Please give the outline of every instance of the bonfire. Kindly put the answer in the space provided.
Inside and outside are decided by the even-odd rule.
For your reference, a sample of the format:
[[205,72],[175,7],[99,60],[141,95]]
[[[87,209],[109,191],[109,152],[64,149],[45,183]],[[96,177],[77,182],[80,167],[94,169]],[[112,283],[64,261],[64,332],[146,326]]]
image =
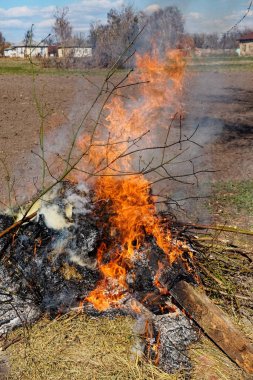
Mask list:
[[[1,332],[5,333],[23,322],[33,322],[46,313],[55,317],[70,311],[84,312],[94,316],[110,315],[115,318],[119,315],[133,315],[138,321],[142,320],[142,334],[145,341],[145,354],[155,363],[168,372],[182,369],[189,370],[191,366],[187,353],[188,345],[196,340],[200,329],[204,330],[236,363],[248,372],[252,373],[253,349],[249,342],[216,306],[201,291],[201,282],[194,252],[189,242],[172,232],[172,220],[156,209],[155,184],[165,179],[170,180],[174,178],[169,169],[169,165],[177,156],[171,147],[180,145],[180,156],[192,138],[181,136],[175,143],[167,141],[174,121],[181,123],[182,107],[180,100],[185,70],[185,61],[181,51],[169,51],[162,60],[157,51],[136,58],[136,71],[123,83],[118,83],[113,97],[109,96],[104,108],[105,116],[94,123],[91,133],[76,133],[78,159],[67,159],[67,168],[54,184],[44,189],[13,226],[11,216],[2,215],[0,221],[2,230],[0,244],[2,265],[0,269],[1,285],[4,289],[4,317],[7,322],[1,322]],[[122,90],[126,87],[138,88],[138,96],[134,94],[126,99]],[[8,307],[14,303],[15,307]]]

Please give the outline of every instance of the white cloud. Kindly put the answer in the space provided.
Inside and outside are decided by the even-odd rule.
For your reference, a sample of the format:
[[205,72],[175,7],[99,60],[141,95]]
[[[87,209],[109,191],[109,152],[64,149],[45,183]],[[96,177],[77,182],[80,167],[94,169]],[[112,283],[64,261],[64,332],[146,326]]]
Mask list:
[[197,12],[190,12],[190,13],[186,15],[186,18],[194,20],[200,20],[203,16],[201,13]]
[[54,23],[54,19],[52,18],[50,19],[44,20],[36,23],[36,28],[46,28],[50,29],[53,25]]
[[25,23],[18,19],[10,19],[6,20],[0,20],[0,28],[7,28],[5,27],[12,28],[20,28],[20,27],[22,28],[25,24]]
[[[0,7],[0,24],[1,30],[6,38],[14,42],[20,40],[27,29],[33,24],[35,25],[35,38],[39,39],[42,38],[49,33],[54,22],[53,15],[56,7],[54,5],[48,6],[33,6],[29,7],[24,5],[24,6],[6,8]],[[69,5],[69,19],[75,32],[86,32],[89,30],[89,26],[92,21],[98,20],[105,21],[107,16],[107,12],[112,8],[120,8],[123,4],[123,0],[76,0],[75,2]]]
[[23,6],[21,7],[15,7],[7,9],[0,8],[0,16],[11,18],[14,17],[30,17],[34,16],[35,12],[34,8],[28,8],[27,6]]
[[152,4],[150,5],[144,9],[144,12],[149,15],[161,9],[161,7],[157,4]]

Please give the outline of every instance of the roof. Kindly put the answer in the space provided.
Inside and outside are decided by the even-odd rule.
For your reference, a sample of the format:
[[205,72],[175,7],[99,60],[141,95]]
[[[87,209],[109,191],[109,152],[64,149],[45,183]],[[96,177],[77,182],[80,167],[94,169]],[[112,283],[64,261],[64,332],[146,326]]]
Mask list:
[[13,47],[29,47],[27,48],[32,47],[32,48],[37,47],[45,47],[49,46],[47,44],[43,44],[39,42],[35,41],[32,41],[30,44],[30,40],[27,44],[25,43],[23,42],[25,41],[23,41],[16,43],[12,44]]
[[75,49],[73,48],[78,49],[83,49],[92,48],[92,47],[91,45],[83,46],[72,45],[70,46],[63,46],[59,45],[58,48],[63,49],[65,48],[70,49]]
[[248,33],[244,35],[242,35],[239,39],[239,41],[249,41],[253,40],[253,32],[249,32],[251,33]]

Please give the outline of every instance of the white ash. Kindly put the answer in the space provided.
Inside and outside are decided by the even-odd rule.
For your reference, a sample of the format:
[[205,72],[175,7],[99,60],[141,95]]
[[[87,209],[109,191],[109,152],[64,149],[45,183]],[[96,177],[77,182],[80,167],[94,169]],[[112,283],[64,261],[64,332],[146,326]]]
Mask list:
[[[82,183],[75,185],[68,186],[68,189],[63,187],[68,185],[65,183],[60,183],[55,186],[31,207],[29,203],[26,207],[22,206],[18,211],[16,219],[17,221],[22,219],[25,214],[30,215],[34,212],[37,212],[36,220],[38,221],[40,215],[43,215],[46,226],[51,229],[58,230],[67,229],[72,223],[72,219],[73,215],[85,215],[89,213],[91,209],[91,200],[89,196],[89,190],[86,184]],[[30,208],[29,212],[26,210]]]
[[0,314],[0,336],[4,335],[9,331],[21,326],[25,326],[34,322],[40,317],[41,311],[36,307],[34,303],[28,300],[21,300],[18,296],[14,295],[11,302],[7,302],[5,303],[0,294],[0,303],[1,307]]
[[[36,204],[39,208],[36,218],[22,226],[12,245],[8,235],[0,241],[0,253],[3,257],[0,269],[0,288],[6,289],[6,293],[14,294],[11,302],[0,301],[0,331],[4,332],[30,321],[37,317],[37,305],[39,309],[38,314],[41,315],[44,311],[55,313],[59,309],[67,310],[79,303],[81,297],[83,297],[94,287],[98,277],[96,265],[97,265],[95,251],[97,244],[99,232],[96,227],[95,221],[91,213],[91,202],[85,185],[76,186],[67,182],[59,185],[42,200]],[[0,215],[0,226],[2,230],[12,224],[12,218],[5,215]],[[67,270],[72,270],[72,277],[68,278]],[[70,210],[66,214],[66,205],[71,205]]]
[[198,339],[196,328],[191,320],[190,320],[180,311],[178,309],[175,313],[171,313],[166,315],[156,316],[154,320],[154,328],[160,334],[159,345],[159,367],[170,374],[179,370],[187,371],[191,369],[191,362],[187,352],[187,347]]
[[54,204],[47,204],[43,202],[41,207],[38,212],[38,217],[43,214],[45,223],[48,228],[56,230],[60,230],[66,228],[68,228],[71,224],[72,223],[68,222],[63,212],[58,205]]

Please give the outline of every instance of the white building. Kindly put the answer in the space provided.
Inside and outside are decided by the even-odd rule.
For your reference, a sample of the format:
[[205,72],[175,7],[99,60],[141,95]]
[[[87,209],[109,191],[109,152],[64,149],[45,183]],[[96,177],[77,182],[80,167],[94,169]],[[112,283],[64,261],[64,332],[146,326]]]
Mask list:
[[243,35],[239,38],[240,48],[240,55],[243,56],[253,56],[253,32],[251,32],[244,35]]
[[79,58],[88,57],[92,57],[92,48],[90,47],[82,47],[72,46],[64,47],[60,46],[59,48],[58,46],[58,57],[61,58],[68,57]]
[[4,56],[6,57],[15,58],[13,57],[21,58],[30,57],[28,56],[35,57],[48,57],[48,46],[46,45],[35,44],[27,46],[27,45],[22,44],[18,44],[5,49],[4,50]]

